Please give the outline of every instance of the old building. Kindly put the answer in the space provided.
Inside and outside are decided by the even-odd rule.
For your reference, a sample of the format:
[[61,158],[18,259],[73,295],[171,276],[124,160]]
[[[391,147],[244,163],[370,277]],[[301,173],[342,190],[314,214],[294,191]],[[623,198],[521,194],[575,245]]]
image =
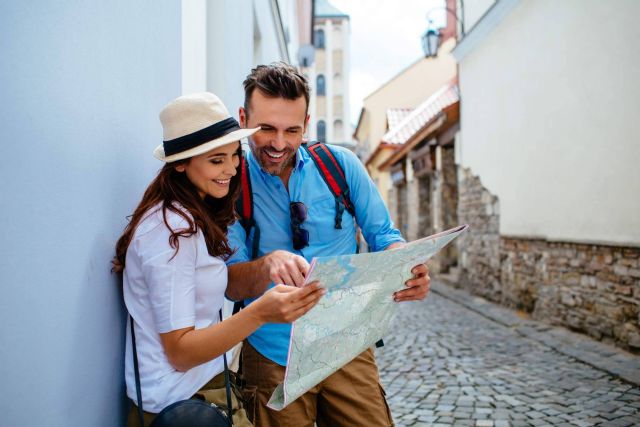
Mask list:
[[311,96],[309,108],[310,120],[308,133],[309,139],[343,146],[352,149],[356,146],[352,141],[352,131],[350,117],[349,79],[350,73],[350,21],[349,16],[337,9],[327,0],[316,0],[314,7],[314,27],[313,42],[315,49],[315,61],[311,67],[304,69],[309,81],[311,89]]
[[[455,79],[441,88],[410,112],[384,135],[381,143],[393,147],[393,153],[377,167],[381,172],[390,171],[392,186],[388,194],[389,210],[397,226],[408,240],[412,240],[454,227],[458,225],[457,210],[458,195],[455,159],[455,137],[459,127],[459,109],[460,99],[457,85]],[[451,244],[430,261],[430,269],[435,272],[444,272],[459,262],[456,246]]]
[[496,2],[470,3],[467,15],[480,18],[453,51],[459,65],[459,83],[462,96],[460,136],[456,138],[459,188],[458,218],[472,227],[459,241],[461,270],[460,285],[487,298],[531,313],[535,318],[582,331],[598,339],[613,341],[628,349],[640,352],[640,169],[636,166],[640,157],[638,109],[640,94],[640,29],[634,22],[640,11],[640,3],[634,1],[600,2],[595,0],[537,1],[501,0]]
[[[364,99],[354,136],[358,144],[355,152],[366,164],[369,172],[385,201],[389,205],[388,195],[392,187],[389,170],[385,168],[381,169],[378,167],[387,160],[397,148],[397,144],[385,142],[382,137],[392,128],[396,122],[418,106],[446,84],[456,77],[457,71],[455,59],[450,53],[455,46],[455,19],[448,19],[446,26],[443,30],[443,42],[437,57],[429,58],[422,57],[418,59],[373,92]],[[447,6],[455,11],[455,1],[447,0]]]

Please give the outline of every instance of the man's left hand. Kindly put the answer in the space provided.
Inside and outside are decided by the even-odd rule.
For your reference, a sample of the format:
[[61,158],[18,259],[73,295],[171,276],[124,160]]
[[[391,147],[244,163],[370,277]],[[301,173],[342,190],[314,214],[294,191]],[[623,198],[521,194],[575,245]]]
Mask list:
[[415,276],[404,283],[408,288],[394,293],[394,300],[398,302],[418,300],[423,300],[428,294],[430,286],[429,268],[424,264],[419,264],[412,269],[411,271]]

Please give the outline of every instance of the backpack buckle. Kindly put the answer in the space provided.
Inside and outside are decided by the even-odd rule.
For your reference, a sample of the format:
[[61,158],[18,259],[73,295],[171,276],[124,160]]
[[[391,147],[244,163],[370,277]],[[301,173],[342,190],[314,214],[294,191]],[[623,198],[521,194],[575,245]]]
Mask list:
[[336,206],[335,225],[334,229],[342,229],[342,218],[345,208],[340,198],[336,197],[335,200]]

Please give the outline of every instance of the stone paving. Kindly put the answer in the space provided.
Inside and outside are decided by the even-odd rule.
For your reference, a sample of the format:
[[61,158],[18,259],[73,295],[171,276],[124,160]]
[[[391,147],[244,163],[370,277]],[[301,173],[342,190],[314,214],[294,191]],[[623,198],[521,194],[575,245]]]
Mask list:
[[[446,292],[432,292],[425,302],[403,303],[383,347],[375,351],[382,381],[396,426],[484,426],[488,427],[519,426],[640,426],[640,387],[618,377],[614,373],[581,361],[541,341],[524,336],[515,330],[444,296]],[[623,358],[627,371],[640,365],[640,358],[607,346],[611,359]],[[495,306],[495,310],[502,311],[504,318],[504,308]],[[483,311],[494,310],[485,304]],[[448,288],[439,283],[434,288]]]

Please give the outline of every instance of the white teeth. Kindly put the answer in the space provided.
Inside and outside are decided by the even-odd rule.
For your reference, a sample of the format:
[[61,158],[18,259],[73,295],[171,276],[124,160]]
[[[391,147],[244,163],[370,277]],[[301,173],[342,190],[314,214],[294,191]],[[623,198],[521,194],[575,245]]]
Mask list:
[[230,181],[230,179],[226,179],[228,180],[213,180],[216,182],[220,184],[228,184]]
[[273,152],[271,151],[265,150],[265,152],[269,157],[276,158],[281,158],[285,154],[284,152],[280,153]]

